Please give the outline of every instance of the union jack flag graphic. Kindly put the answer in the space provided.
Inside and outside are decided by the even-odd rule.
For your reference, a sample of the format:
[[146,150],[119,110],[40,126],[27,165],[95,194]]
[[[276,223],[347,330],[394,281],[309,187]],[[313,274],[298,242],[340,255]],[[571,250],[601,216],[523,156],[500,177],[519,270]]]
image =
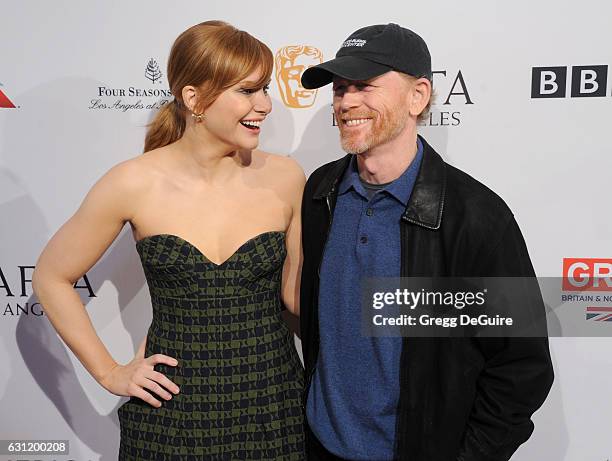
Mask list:
[[612,321],[612,307],[586,307],[586,320],[601,321]]

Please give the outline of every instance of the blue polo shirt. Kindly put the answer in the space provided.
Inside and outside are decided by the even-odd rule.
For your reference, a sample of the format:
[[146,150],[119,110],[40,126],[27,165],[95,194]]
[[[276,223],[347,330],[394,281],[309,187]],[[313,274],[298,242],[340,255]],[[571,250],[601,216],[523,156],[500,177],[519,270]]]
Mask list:
[[368,277],[400,277],[400,220],[410,197],[422,158],[423,144],[417,139],[418,148],[416,156],[404,173],[370,198],[360,179],[355,156],[352,160],[339,185],[337,202],[321,265],[319,295],[319,315],[320,349],[307,401],[306,415],[311,429],[327,450],[341,457],[356,460],[392,460],[399,395],[399,368],[402,340],[398,337],[362,337],[361,332],[361,279]]

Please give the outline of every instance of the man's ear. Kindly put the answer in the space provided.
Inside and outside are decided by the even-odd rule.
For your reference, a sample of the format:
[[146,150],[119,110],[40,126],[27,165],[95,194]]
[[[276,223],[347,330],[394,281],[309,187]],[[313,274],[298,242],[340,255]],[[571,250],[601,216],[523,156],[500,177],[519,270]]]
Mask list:
[[423,112],[427,105],[431,97],[432,88],[431,83],[427,78],[418,78],[412,82],[410,94],[409,111],[410,115],[417,116]]

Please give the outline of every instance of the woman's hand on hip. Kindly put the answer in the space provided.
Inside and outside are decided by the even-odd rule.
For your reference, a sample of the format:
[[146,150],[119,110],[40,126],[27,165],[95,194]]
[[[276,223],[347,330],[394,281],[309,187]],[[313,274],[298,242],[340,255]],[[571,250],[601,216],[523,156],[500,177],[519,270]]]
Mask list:
[[178,395],[179,387],[161,373],[154,370],[155,364],[164,364],[170,366],[177,366],[177,359],[161,354],[155,354],[145,358],[144,356],[146,340],[146,335],[133,360],[126,365],[117,365],[113,368],[100,380],[100,384],[111,393],[121,396],[132,396],[137,397],[157,408],[161,407],[161,402],[154,397],[149,391],[166,400],[170,400],[172,396],[171,392]]

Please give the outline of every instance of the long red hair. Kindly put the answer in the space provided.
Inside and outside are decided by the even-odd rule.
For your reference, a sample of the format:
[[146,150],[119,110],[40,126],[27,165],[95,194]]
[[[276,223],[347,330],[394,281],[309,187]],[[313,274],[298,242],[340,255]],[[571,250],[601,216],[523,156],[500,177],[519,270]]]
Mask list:
[[262,86],[269,81],[273,67],[273,56],[271,50],[264,44],[246,32],[237,29],[226,22],[213,20],[194,25],[178,36],[171,49],[167,67],[167,77],[174,100],[162,106],[148,127],[145,138],[144,153],[177,141],[185,131],[187,110],[182,99],[182,89],[188,84],[200,89],[200,95],[193,112],[202,113],[224,91],[257,70],[261,70],[261,78],[254,85]]

